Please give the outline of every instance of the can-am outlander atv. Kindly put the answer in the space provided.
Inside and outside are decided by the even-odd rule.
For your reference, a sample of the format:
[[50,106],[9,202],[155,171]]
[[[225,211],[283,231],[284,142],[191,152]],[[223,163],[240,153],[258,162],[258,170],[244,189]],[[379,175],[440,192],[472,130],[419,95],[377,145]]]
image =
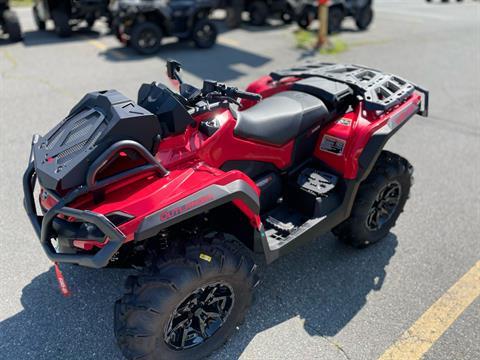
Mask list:
[[216,42],[218,30],[214,22],[209,19],[209,15],[217,6],[218,0],[188,0],[184,1],[176,0],[115,0],[110,7],[114,17],[112,28],[119,41],[131,47],[141,54],[150,55],[159,51],[164,37],[176,37],[181,40],[192,40],[196,47],[204,49],[212,47]]
[[17,42],[22,40],[22,32],[20,24],[18,17],[15,12],[10,9],[9,0],[0,0],[0,34],[3,33],[8,35],[10,42]]
[[[296,247],[332,230],[346,244],[361,248],[380,241],[394,225],[408,198],[412,179],[412,167],[405,158],[382,149],[386,142],[415,114],[428,115],[428,92],[404,79],[362,66],[314,63],[274,72],[257,80],[244,91],[207,79],[200,89],[181,81],[178,62],[168,61],[168,76],[180,83],[178,94],[158,82],[140,86],[136,103],[115,90],[88,93],[70,112],[68,116],[44,136],[34,136],[30,161],[23,180],[26,210],[44,250],[58,272],[58,263],[72,263],[95,268],[113,265],[135,265],[140,273],[127,279],[125,295],[115,303],[114,332],[123,354],[130,359],[196,359],[206,356],[223,344],[242,320],[251,302],[253,290],[258,281],[252,252],[263,253],[268,264]],[[38,205],[43,214],[37,214],[33,188],[39,183]],[[62,291],[66,292],[65,280],[58,275]]]

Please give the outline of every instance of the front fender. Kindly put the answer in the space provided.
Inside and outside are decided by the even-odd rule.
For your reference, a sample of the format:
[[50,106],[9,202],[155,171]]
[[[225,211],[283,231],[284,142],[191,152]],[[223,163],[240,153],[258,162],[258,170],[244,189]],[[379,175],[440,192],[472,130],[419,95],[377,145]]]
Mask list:
[[245,210],[245,205],[251,214],[259,214],[260,205],[258,193],[244,180],[239,179],[225,185],[213,184],[199,191],[157,211],[144,218],[135,233],[135,240],[143,240],[151,237],[157,234],[163,229],[193,217],[202,213],[230,202],[237,203],[240,201],[243,205],[241,210]]

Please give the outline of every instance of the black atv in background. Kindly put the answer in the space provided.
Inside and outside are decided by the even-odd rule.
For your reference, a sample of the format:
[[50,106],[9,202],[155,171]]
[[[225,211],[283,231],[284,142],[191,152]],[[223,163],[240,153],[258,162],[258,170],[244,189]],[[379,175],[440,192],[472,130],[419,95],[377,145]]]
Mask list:
[[298,9],[302,8],[306,0],[223,0],[221,7],[225,9],[227,13],[225,21],[229,28],[235,28],[240,26],[242,22],[242,14],[244,11],[248,13],[249,17],[249,24],[256,26],[262,26],[266,24],[268,18],[274,17],[278,17],[286,24],[293,22],[297,17]]
[[[367,30],[373,19],[373,0],[331,0],[329,7],[329,16],[328,29],[329,33],[335,33],[340,32],[343,20],[347,17],[352,17],[355,21],[356,25],[359,30]],[[297,20],[298,25],[302,28],[307,29],[310,25],[312,21],[318,18],[318,6],[316,0],[312,0],[311,2],[304,5],[302,10],[300,10]]]
[[249,14],[249,19],[251,24],[257,26],[265,25],[268,17],[273,16],[279,16],[285,24],[293,22],[295,18],[295,9],[297,5],[297,1],[291,0],[245,0],[245,9]]
[[8,35],[11,42],[16,42],[22,40],[22,33],[20,25],[19,20],[15,12],[10,9],[9,2],[8,0],[0,0],[0,33],[4,33]]
[[88,27],[92,27],[96,20],[102,17],[106,17],[110,21],[109,6],[109,0],[34,0],[33,15],[36,25],[39,30],[46,30],[47,21],[53,20],[55,32],[61,37],[67,37],[71,35],[73,27],[85,22]]
[[216,25],[208,17],[218,4],[217,0],[118,0],[113,2],[110,7],[113,18],[112,28],[119,41],[131,47],[141,54],[147,55],[156,53],[160,50],[163,37],[176,37],[180,40],[191,40],[199,48],[210,48],[215,44],[218,32]]

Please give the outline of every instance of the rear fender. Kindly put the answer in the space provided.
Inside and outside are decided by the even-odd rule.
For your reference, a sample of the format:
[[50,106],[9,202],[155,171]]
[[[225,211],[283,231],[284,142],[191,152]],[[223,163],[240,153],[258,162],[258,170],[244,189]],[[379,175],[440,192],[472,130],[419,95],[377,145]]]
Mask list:
[[350,180],[363,179],[368,175],[378,156],[388,140],[392,136],[415,114],[426,115],[426,110],[422,110],[422,96],[415,92],[407,101],[389,112],[378,115],[373,111],[366,111],[360,102],[354,111],[345,114],[340,118],[330,123],[321,130],[314,153],[316,157],[344,178]]

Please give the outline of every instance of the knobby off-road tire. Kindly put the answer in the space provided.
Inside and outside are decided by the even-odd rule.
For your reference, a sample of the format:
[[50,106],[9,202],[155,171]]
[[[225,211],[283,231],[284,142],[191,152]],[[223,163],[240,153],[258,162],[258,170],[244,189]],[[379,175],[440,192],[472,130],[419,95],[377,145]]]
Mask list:
[[229,29],[234,29],[240,27],[242,23],[242,14],[244,7],[244,0],[231,0],[227,2],[225,23]]
[[41,19],[39,14],[37,6],[33,6],[32,10],[34,21],[38,30],[42,31],[46,29],[46,22]]
[[368,29],[368,28],[373,20],[374,14],[372,7],[369,5],[358,10],[358,13],[355,19],[356,25],[358,29],[363,31]]
[[217,26],[210,20],[206,19],[201,19],[196,22],[192,30],[192,39],[196,47],[201,49],[205,49],[210,48],[215,45],[218,34]]
[[52,19],[54,23],[55,31],[56,32],[58,36],[63,38],[71,36],[72,32],[72,30],[69,23],[69,18],[65,10],[59,9],[53,9],[51,15]]
[[265,2],[261,1],[254,1],[248,8],[249,15],[250,19],[250,24],[256,26],[261,26],[265,25],[266,22],[268,17],[269,11],[268,7]]
[[[129,277],[126,285],[127,293],[116,302],[114,323],[115,335],[120,348],[127,359],[169,359],[197,359],[205,357],[221,346],[244,319],[245,313],[251,302],[253,289],[257,282],[256,266],[242,245],[227,235],[217,234],[198,242],[189,242],[184,249],[159,259],[150,271],[140,275]],[[198,315],[184,310],[189,309],[197,314],[198,308],[192,307],[192,300],[199,294],[210,293],[214,287],[218,287],[208,301],[199,296],[196,303],[205,306],[210,315],[218,310],[224,318],[218,316],[206,319],[206,334],[211,336],[196,345],[179,350],[179,345],[186,347],[196,341],[201,341]],[[183,343],[183,326],[190,326],[189,333],[190,340]],[[177,330],[174,330],[186,317],[187,321]],[[218,319],[223,320],[219,327]]]
[[13,11],[7,10],[3,13],[4,18],[5,28],[6,34],[7,32],[9,36],[9,40],[12,42],[17,42],[22,40],[22,33],[21,28],[18,17],[17,16]]
[[328,29],[328,33],[331,34],[335,34],[340,32],[342,28],[342,23],[344,19],[345,15],[343,8],[339,6],[334,6],[329,8]]
[[311,23],[315,20],[316,16],[315,10],[307,7],[303,8],[300,14],[297,19],[297,23],[299,27],[305,30],[306,30],[310,27]]
[[294,20],[296,15],[294,9],[289,5],[288,5],[285,11],[282,12],[280,16],[282,21],[285,23],[283,24],[291,24]]
[[[386,151],[382,151],[374,167],[368,177],[360,186],[349,218],[333,229],[333,233],[342,241],[357,248],[362,248],[379,241],[387,235],[401,213],[408,198],[413,179],[413,168],[407,160],[396,154]],[[379,215],[376,224],[375,219],[377,214]]]
[[135,24],[131,32],[129,43],[138,53],[145,55],[151,55],[156,53],[160,50],[163,36],[163,32],[160,26],[150,21],[146,21]]

